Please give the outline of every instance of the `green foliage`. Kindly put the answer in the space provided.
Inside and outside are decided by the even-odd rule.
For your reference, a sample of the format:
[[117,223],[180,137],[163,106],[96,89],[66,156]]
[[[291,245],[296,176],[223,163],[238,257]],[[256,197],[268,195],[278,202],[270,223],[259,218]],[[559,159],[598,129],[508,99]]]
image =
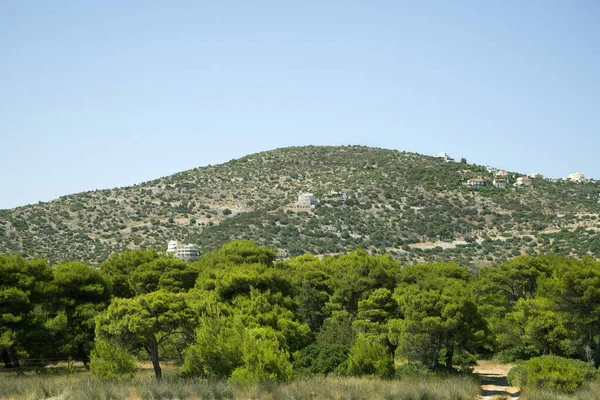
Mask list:
[[[404,266],[388,255],[372,255],[362,249],[335,257],[318,257],[308,254],[275,263],[273,249],[238,240],[204,255],[199,262],[187,264],[168,256],[159,256],[155,251],[125,252],[125,256],[113,255],[100,272],[80,262],[66,262],[50,267],[46,261],[0,255],[0,353],[7,369],[30,365],[28,358],[69,358],[86,361],[93,343],[97,344],[96,362],[108,372],[112,357],[103,341],[115,343],[133,353],[146,350],[158,379],[162,376],[160,357],[181,358],[183,377],[228,380],[245,384],[289,380],[292,375],[345,374],[393,377],[395,356],[439,372],[444,364],[447,370],[469,371],[477,354],[488,352],[490,356],[527,359],[549,353],[596,363],[600,353],[598,320],[600,299],[600,262],[591,258],[574,259],[559,255],[521,256],[508,260],[496,269],[483,268],[475,274],[455,263],[423,263]],[[531,376],[570,374],[573,366],[556,368],[546,361]],[[111,296],[111,283],[119,283],[123,297]],[[408,376],[415,367],[404,367],[396,374]],[[511,379],[520,379],[524,375],[516,369]],[[297,213],[286,216],[288,227]],[[569,382],[557,384],[572,390]]]
[[584,381],[588,381],[597,376],[597,372],[590,364],[581,361],[554,356],[540,356],[542,357],[532,358],[523,364],[513,368],[509,373],[509,382],[513,385],[517,385],[527,388],[533,388],[548,389],[566,393],[572,393],[581,387]]
[[231,381],[240,384],[245,385],[271,381],[286,381],[292,378],[292,365],[289,360],[289,356],[287,352],[280,348],[275,332],[267,328],[254,328],[245,332],[242,348],[242,365],[234,370],[231,375]]
[[293,363],[294,370],[301,374],[313,375],[314,374],[328,374],[334,372],[344,373],[343,369],[347,369],[345,362],[347,360],[349,349],[344,344],[330,343],[321,343],[317,342],[311,344],[298,353]]
[[347,360],[350,349],[355,340],[355,334],[352,328],[352,318],[346,311],[337,311],[323,323],[321,330],[316,334],[316,341],[312,343],[300,351],[294,354],[295,359],[293,363],[295,370],[300,374],[327,374],[332,373],[347,374]]
[[516,365],[510,369],[507,375],[507,379],[510,385],[517,387],[522,387],[526,385],[527,381],[527,371],[524,363],[523,362]]
[[425,365],[421,364],[407,363],[409,364],[402,364],[397,366],[395,370],[395,377],[400,379],[404,378],[425,377],[429,377],[434,376],[437,374]]
[[114,341],[132,350],[145,349],[151,357],[157,379],[162,378],[162,371],[159,362],[159,345],[175,336],[189,337],[195,324],[196,317],[187,304],[183,295],[160,290],[128,299],[115,299],[104,313],[99,315],[96,320],[96,333],[97,337]]
[[348,358],[348,373],[352,375],[359,376],[367,375],[382,378],[389,378],[393,376],[394,372],[394,361],[388,349],[380,343],[364,335],[359,335],[356,341],[350,350]]
[[41,259],[27,260],[19,255],[4,256],[0,253],[0,348],[6,368],[19,367],[18,358],[29,354],[38,355],[42,354],[49,355],[53,351],[51,343],[47,340],[49,333],[45,325],[49,319],[47,311],[40,306],[48,304],[48,289],[53,279],[52,270],[46,261]]
[[184,363],[182,367],[182,375],[190,377],[215,378],[228,378],[235,369],[243,364],[242,355],[245,328],[239,319],[232,319],[221,316],[212,317],[204,316],[199,321],[199,326],[196,330],[195,343],[186,349],[184,356]]
[[465,351],[472,353],[485,344],[487,325],[479,313],[467,287],[469,275],[467,270],[451,263],[447,264],[438,264],[406,266],[400,278],[402,283],[396,288],[396,296],[399,307],[399,319],[390,323],[389,336],[391,342],[397,344],[399,353],[411,360],[418,360],[435,369],[439,364],[439,356],[442,351],[445,356],[445,363],[448,368],[453,367],[453,357],[456,352]]
[[94,340],[95,318],[97,314],[108,307],[111,294],[110,285],[98,271],[80,262],[75,261],[57,265],[53,270],[54,279],[51,291],[54,305],[53,310],[59,318],[64,314],[66,322],[62,327],[63,342],[61,348],[63,354],[79,358],[87,363],[89,359],[89,353]]
[[142,250],[136,249],[137,250],[123,252],[118,254],[113,254],[100,265],[100,271],[106,279],[111,282],[113,289],[113,293],[115,297],[128,298],[134,296],[135,292],[131,287],[129,281],[130,276],[136,268],[143,264],[149,263],[159,257],[158,253],[153,249]]
[[149,262],[140,265],[135,268],[130,275],[129,282],[131,288],[135,294],[143,294],[162,289],[172,292],[184,292],[194,287],[198,272],[183,261],[171,257],[161,256]]
[[134,356],[130,354],[127,350],[121,347],[116,343],[104,340],[97,340],[91,353],[90,366],[90,372],[96,376],[105,379],[131,379],[137,371],[137,361]]

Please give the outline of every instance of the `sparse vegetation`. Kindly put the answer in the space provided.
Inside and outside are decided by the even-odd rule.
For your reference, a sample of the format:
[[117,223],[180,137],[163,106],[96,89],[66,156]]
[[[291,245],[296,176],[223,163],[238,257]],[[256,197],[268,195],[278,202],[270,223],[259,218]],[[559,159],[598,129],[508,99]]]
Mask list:
[[[388,252],[404,263],[423,262],[451,259],[468,266],[497,265],[514,255],[551,253],[581,257],[585,255],[600,256],[600,240],[597,236],[600,188],[596,182],[580,183],[534,179],[535,189],[514,188],[514,174],[508,176],[509,185],[505,190],[492,187],[473,188],[460,185],[460,181],[475,176],[492,177],[484,167],[465,163],[447,162],[418,154],[358,146],[326,147],[309,146],[280,149],[251,155],[216,166],[198,168],[130,187],[81,193],[62,197],[57,200],[0,212],[0,252],[49,258],[52,263],[62,260],[80,260],[97,266],[112,253],[135,248],[155,247],[162,249],[170,238],[197,243],[202,251],[212,250],[233,239],[247,239],[277,248],[283,257],[305,254],[335,254],[363,248],[373,253]],[[313,192],[321,202],[314,212],[287,212],[286,208],[295,202],[300,192]],[[337,193],[347,189],[350,195],[344,202]]]

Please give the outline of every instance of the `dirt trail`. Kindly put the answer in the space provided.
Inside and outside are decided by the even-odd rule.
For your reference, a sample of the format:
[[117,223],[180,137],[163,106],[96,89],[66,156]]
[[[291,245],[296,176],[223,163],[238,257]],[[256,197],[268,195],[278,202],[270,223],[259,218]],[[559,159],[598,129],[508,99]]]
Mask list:
[[510,386],[507,380],[508,371],[515,365],[511,364],[504,364],[492,361],[480,360],[475,368],[474,372],[479,374],[481,385],[481,393],[478,399],[481,400],[491,400],[497,398],[502,399],[504,398],[514,400],[518,399],[520,394],[520,388]]

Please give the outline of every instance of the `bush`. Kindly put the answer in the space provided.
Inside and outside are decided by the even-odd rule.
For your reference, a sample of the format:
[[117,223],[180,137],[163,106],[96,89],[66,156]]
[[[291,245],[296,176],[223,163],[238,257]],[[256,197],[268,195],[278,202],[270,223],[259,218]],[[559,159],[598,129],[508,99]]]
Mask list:
[[186,377],[219,378],[228,378],[235,368],[239,367],[242,363],[242,344],[244,327],[237,321],[230,321],[224,317],[218,317],[214,318],[204,317],[201,320],[200,326],[196,331],[196,343],[187,348],[184,353],[184,362],[182,368],[182,375]]
[[314,374],[327,374],[335,371],[348,357],[348,348],[342,344],[320,343],[313,343],[299,352],[296,359],[293,364],[295,370],[299,371],[299,373]]
[[510,384],[514,386],[519,386],[527,388],[534,388],[555,390],[567,393],[572,393],[581,387],[584,381],[590,380],[597,376],[597,371],[589,364],[579,360],[570,359],[554,356],[543,356],[530,359],[526,362],[515,367],[509,371],[508,378]]
[[527,373],[525,368],[524,363],[521,363],[510,369],[507,376],[508,381],[511,386],[520,387],[524,387],[527,381]]
[[127,351],[113,342],[104,340],[97,340],[94,348],[91,353],[89,368],[91,373],[98,377],[105,379],[131,379],[137,371],[137,359]]
[[232,372],[230,380],[235,383],[245,385],[267,382],[284,381],[291,379],[292,375],[292,365],[289,360],[288,354],[280,348],[274,332],[267,328],[255,328],[250,330],[246,333],[242,347],[242,357],[243,365],[237,368]]
[[396,378],[421,377],[427,377],[436,376],[435,372],[430,369],[426,366],[422,364],[403,364],[396,367],[395,374]]
[[348,370],[349,374],[357,376],[368,375],[383,378],[388,378],[393,376],[394,372],[394,363],[391,355],[387,348],[373,338],[369,338],[363,335],[360,335],[351,349],[348,359]]

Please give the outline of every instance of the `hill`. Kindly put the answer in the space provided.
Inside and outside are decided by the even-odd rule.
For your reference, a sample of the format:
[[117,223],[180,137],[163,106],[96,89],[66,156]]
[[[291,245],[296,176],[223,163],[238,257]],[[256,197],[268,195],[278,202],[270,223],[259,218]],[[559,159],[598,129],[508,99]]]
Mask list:
[[[316,254],[333,254],[363,247],[372,252],[390,252],[405,262],[428,261],[453,259],[464,265],[494,264],[523,253],[553,252],[568,255],[600,257],[600,241],[597,237],[600,188],[596,182],[551,181],[539,178],[533,180],[533,190],[511,185],[521,173],[512,172],[507,175],[507,188],[486,187],[476,188],[460,184],[466,179],[480,177],[491,181],[493,177],[485,167],[393,150],[355,146],[327,147],[310,146],[286,148],[254,154],[219,165],[197,168],[129,187],[93,191],[65,196],[53,201],[0,211],[0,252],[45,257],[52,261],[78,259],[96,265],[112,253],[134,248],[152,246],[164,249],[168,240],[175,239],[198,244],[201,251],[214,249],[231,240],[241,238],[276,247],[281,258],[309,252]],[[320,202],[317,208],[304,210],[294,207],[300,193],[312,192]]]

